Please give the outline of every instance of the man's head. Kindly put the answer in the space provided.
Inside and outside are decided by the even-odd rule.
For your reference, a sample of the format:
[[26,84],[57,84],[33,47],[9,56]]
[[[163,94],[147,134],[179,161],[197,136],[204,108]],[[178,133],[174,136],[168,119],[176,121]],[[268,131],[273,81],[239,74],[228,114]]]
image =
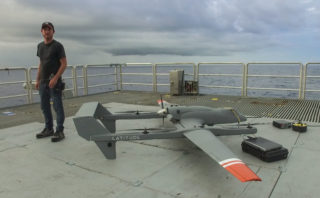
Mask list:
[[55,31],[54,28],[53,24],[50,22],[46,22],[42,23],[42,25],[41,30],[45,28],[49,28],[53,30],[53,33]]
[[48,43],[52,41],[53,39],[53,35],[55,31],[54,28],[53,24],[50,22],[44,22],[43,24],[42,22],[41,31],[42,35],[44,39],[45,43]]

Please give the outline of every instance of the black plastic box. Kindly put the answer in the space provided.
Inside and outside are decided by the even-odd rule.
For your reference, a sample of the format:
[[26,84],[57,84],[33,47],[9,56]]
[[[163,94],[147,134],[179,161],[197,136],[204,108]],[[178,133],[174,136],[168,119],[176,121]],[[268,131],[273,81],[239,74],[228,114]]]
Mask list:
[[288,150],[281,145],[277,143],[267,139],[261,137],[257,137],[253,138],[254,137],[248,137],[250,138],[244,140],[241,145],[244,152],[251,154],[259,158],[264,161],[269,162],[277,161],[279,160],[286,159],[288,155]]
[[273,122],[273,126],[274,126],[281,129],[286,129],[291,127],[292,125],[292,123],[288,121],[284,120],[276,120],[274,121]]

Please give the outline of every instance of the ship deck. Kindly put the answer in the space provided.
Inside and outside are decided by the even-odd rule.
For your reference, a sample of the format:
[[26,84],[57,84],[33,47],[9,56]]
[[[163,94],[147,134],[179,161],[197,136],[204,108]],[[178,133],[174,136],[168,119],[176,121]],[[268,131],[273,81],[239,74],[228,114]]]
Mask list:
[[[35,133],[43,129],[43,121],[39,104],[26,105],[1,109],[1,112],[12,112],[12,114],[1,114],[0,125],[0,175],[0,197],[108,197],[112,198],[119,197],[229,197],[318,197],[320,190],[317,185],[320,172],[317,166],[320,162],[319,108],[319,101],[261,98],[248,98],[233,96],[201,95],[193,96],[174,96],[162,95],[169,102],[184,105],[198,105],[214,107],[233,107],[243,114],[249,116],[256,116],[248,119],[249,123],[255,123],[258,130],[257,136],[261,136],[280,143],[289,150],[289,157],[285,160],[268,163],[241,151],[241,142],[245,136],[231,136],[219,137],[231,150],[262,178],[262,182],[253,182],[241,183],[208,156],[189,141],[185,139],[163,140],[149,140],[117,143],[117,160],[107,160],[93,142],[89,142],[79,137],[73,124],[72,118],[83,103],[94,101],[99,101],[112,112],[132,110],[147,111],[158,111],[156,100],[161,96],[152,93],[131,91],[120,91],[74,98],[64,100],[66,115],[65,129],[66,139],[58,143],[51,143],[49,139],[36,140]],[[308,131],[304,133],[298,133],[288,129],[279,129],[272,126],[272,121],[276,119],[284,119],[290,121],[302,120],[308,124]],[[156,127],[162,126],[162,121],[158,119],[149,120],[127,120],[117,122],[117,131],[133,128]],[[167,120],[164,125],[171,126]]]

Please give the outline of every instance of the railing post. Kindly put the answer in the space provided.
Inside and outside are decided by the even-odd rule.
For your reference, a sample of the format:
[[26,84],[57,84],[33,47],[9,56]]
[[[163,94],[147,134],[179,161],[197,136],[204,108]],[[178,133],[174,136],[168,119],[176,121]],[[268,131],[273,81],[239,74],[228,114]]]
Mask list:
[[196,80],[198,83],[199,86],[199,75],[200,63],[198,63],[196,69]]
[[197,64],[193,63],[193,81],[196,81],[197,77],[196,76],[197,72],[196,65]]
[[157,80],[158,82],[157,78],[158,74],[157,76],[157,64],[155,64],[157,63],[153,64],[154,70],[154,83],[155,89],[154,87],[156,94],[158,92],[157,89],[158,84]]
[[29,69],[24,69],[25,73],[25,75],[27,90],[26,89],[27,93],[27,98],[28,104],[31,104],[32,102],[31,96],[32,92],[32,83],[30,83],[30,78],[29,71],[30,67]]
[[119,74],[118,69],[118,67],[121,67],[121,63],[120,65],[115,65],[115,70],[114,68],[115,76],[115,80],[114,78],[115,84],[115,90],[119,90],[118,79],[118,74],[119,76],[118,72]]
[[120,80],[120,89],[122,92],[123,86],[122,73],[122,66],[121,64],[119,69],[120,71],[120,76],[119,74]]
[[87,69],[88,65],[85,65],[82,70],[83,70],[83,76],[84,90],[84,95],[88,95],[88,82]]
[[76,71],[77,66],[72,66],[72,74],[73,88],[73,96],[78,96],[78,92],[77,77],[77,69]]
[[306,71],[305,67],[307,66],[304,66],[301,62],[300,64],[300,83],[299,87],[300,85],[299,90],[299,99],[302,100],[305,98],[306,79],[305,75],[306,77]]
[[249,63],[245,64],[243,64],[243,79],[242,92],[242,96],[247,97],[247,93],[248,77],[248,65]]
[[156,93],[157,93],[157,79],[156,68],[155,64],[152,64],[152,70],[153,76],[152,74],[153,78],[153,81],[152,79],[153,85],[153,92]]

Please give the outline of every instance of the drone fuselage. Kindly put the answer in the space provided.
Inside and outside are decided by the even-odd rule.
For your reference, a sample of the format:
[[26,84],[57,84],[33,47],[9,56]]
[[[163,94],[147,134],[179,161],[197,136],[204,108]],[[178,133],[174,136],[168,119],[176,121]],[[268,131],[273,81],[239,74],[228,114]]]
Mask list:
[[167,114],[171,115],[170,118],[171,121],[176,122],[180,121],[182,119],[197,119],[202,120],[202,125],[207,125],[211,126],[215,124],[234,123],[239,122],[246,121],[246,117],[245,117],[237,112],[233,109],[219,108],[214,108],[199,106],[176,106],[172,107],[168,107],[167,110]]

